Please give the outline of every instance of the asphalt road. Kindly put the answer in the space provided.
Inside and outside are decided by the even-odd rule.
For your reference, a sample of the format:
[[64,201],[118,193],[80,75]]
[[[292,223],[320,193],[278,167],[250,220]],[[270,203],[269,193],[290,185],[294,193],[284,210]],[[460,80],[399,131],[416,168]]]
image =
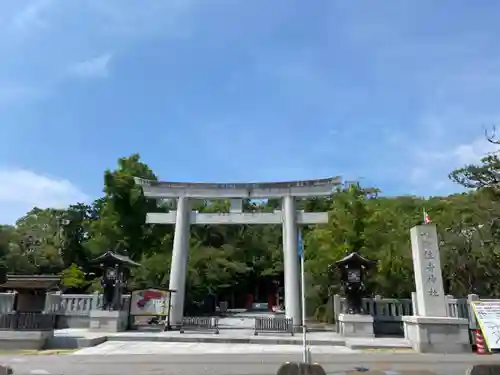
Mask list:
[[[189,355],[116,355],[82,356],[63,355],[57,356],[0,356],[0,363],[10,365],[14,371],[14,375],[23,374],[31,374],[44,375],[48,374],[83,375],[133,375],[144,374],[158,375],[162,374],[191,375],[211,374],[218,375],[271,375],[276,373],[281,364],[287,361],[297,361],[299,356],[292,354],[283,355],[277,354],[242,355]],[[471,354],[461,355],[428,355],[406,354],[350,354],[346,355],[314,355],[313,361],[321,364],[328,374],[341,374],[360,366],[374,370],[390,370],[402,373],[408,371],[423,370],[431,371],[439,375],[452,375],[465,374],[466,369],[473,364],[486,363],[500,363],[500,355],[480,356]]]

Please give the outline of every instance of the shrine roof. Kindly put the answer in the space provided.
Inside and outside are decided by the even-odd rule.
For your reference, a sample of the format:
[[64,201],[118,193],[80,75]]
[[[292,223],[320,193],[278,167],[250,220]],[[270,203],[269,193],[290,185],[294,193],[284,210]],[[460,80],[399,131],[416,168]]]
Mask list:
[[46,289],[48,290],[53,289],[57,289],[61,280],[61,277],[57,275],[21,275],[7,274],[7,281],[3,284],[0,285],[0,289]]
[[113,263],[123,264],[131,266],[141,266],[140,264],[134,261],[127,256],[110,251],[107,251],[107,252],[98,257],[94,259],[90,262],[91,264],[104,263]]
[[363,266],[366,268],[368,268],[376,264],[376,261],[370,260],[362,256],[358,253],[356,252],[352,252],[343,258],[335,262],[335,265],[340,266],[344,266],[350,264]]

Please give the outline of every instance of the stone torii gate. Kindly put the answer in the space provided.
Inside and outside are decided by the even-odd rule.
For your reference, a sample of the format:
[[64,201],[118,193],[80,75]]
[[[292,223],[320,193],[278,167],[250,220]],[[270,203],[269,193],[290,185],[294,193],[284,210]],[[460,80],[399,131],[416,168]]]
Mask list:
[[[285,299],[285,315],[293,319],[294,325],[301,325],[301,309],[298,256],[298,225],[328,223],[328,212],[310,213],[296,210],[296,199],[301,198],[330,195],[336,185],[340,185],[340,177],[301,181],[259,183],[193,183],[152,181],[136,178],[136,183],[141,186],[146,197],[156,199],[177,199],[177,209],[168,213],[148,213],[146,222],[154,224],[175,224],[175,229],[169,285],[169,289],[177,291],[172,295],[170,321],[173,326],[178,326],[183,317],[186,279],[186,272],[189,248],[189,239],[190,225],[229,224],[282,224],[283,232]],[[190,210],[190,199],[230,199],[230,213],[200,213]],[[281,209],[270,213],[243,212],[243,199],[282,199]]]

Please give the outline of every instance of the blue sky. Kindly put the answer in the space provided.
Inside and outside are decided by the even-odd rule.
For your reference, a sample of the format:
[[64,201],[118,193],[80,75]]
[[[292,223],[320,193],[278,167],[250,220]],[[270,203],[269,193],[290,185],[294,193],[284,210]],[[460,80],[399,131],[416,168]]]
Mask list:
[[379,187],[387,194],[435,195],[453,192],[458,188],[446,180],[448,172],[493,150],[483,138],[483,127],[499,122],[500,66],[499,23],[500,1],[485,0],[478,4],[465,0],[429,1],[261,0],[244,1],[234,0],[1,0],[0,11],[0,222],[12,222],[33,206],[63,206],[78,200],[89,200],[101,195],[103,170],[115,167],[117,158],[138,152],[162,180],[203,181],[244,181],[302,179],[341,175],[348,179]]

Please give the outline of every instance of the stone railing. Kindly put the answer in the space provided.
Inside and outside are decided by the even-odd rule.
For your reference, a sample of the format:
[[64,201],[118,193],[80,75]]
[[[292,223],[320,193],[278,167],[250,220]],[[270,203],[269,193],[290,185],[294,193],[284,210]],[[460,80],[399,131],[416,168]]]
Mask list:
[[[59,315],[89,315],[91,310],[95,310],[102,306],[103,297],[102,294],[97,293],[89,294],[61,294],[55,293],[53,294],[47,294],[46,305],[45,311],[55,312]],[[125,294],[122,298],[122,310],[128,311],[129,305],[128,307],[130,296]]]
[[[91,310],[96,309],[102,299],[98,292],[93,294],[82,295],[70,294],[64,294],[60,295],[59,307],[57,311],[58,315],[89,315]],[[54,306],[57,307],[57,304]]]
[[[46,296],[45,311],[52,313],[57,315],[57,328],[88,328],[90,319],[90,311],[97,309],[102,306],[103,296],[97,292],[92,294],[71,294],[49,293]],[[130,296],[125,294],[122,298],[122,310],[128,311],[129,309]]]
[[[45,312],[58,315],[57,324],[58,328],[87,328],[89,324],[89,316],[92,309],[99,308],[102,304],[102,295],[97,293],[91,294],[71,294],[47,293]],[[363,299],[363,307],[365,311],[374,317],[375,331],[381,334],[402,334],[402,316],[411,315],[418,311],[416,294],[412,292],[412,298],[403,299],[383,298],[379,296]],[[454,317],[468,318],[470,330],[476,329],[476,320],[472,311],[469,307],[470,302],[480,298],[476,295],[470,295],[466,298],[455,298],[451,296],[446,296],[449,316]],[[14,311],[15,293],[0,293],[0,315]],[[345,298],[335,294],[332,300],[335,321],[339,314],[345,311],[346,306]],[[123,311],[129,311],[130,295],[124,295],[123,300]]]
[[0,293],[0,314],[3,314],[12,312],[14,307],[16,293]]
[[12,312],[5,314],[0,314],[0,330],[17,330],[40,331],[49,331],[55,329],[56,315],[39,312]]
[[[416,295],[414,291],[412,298],[402,299],[382,298],[380,295],[373,298],[363,298],[363,308],[366,312],[374,317],[375,333],[388,334],[402,334],[402,316],[409,315],[414,315],[418,310]],[[471,330],[476,329],[476,320],[472,311],[469,307],[471,301],[480,300],[477,295],[472,294],[465,298],[455,298],[452,296],[446,296],[449,317],[454,317],[467,318],[469,321],[469,327]],[[345,298],[338,295],[333,295],[333,303],[334,319],[336,321],[339,314],[345,312],[346,308],[346,303]]]
[[[99,308],[102,304],[103,295],[98,293],[88,294],[63,294],[56,292],[51,293],[47,293],[45,302],[44,313],[51,314],[57,316],[56,323],[58,328],[88,328],[91,310]],[[8,314],[14,311],[15,297],[17,293],[0,293],[0,314]],[[124,295],[122,299],[122,310],[127,311],[129,310],[130,295]]]

